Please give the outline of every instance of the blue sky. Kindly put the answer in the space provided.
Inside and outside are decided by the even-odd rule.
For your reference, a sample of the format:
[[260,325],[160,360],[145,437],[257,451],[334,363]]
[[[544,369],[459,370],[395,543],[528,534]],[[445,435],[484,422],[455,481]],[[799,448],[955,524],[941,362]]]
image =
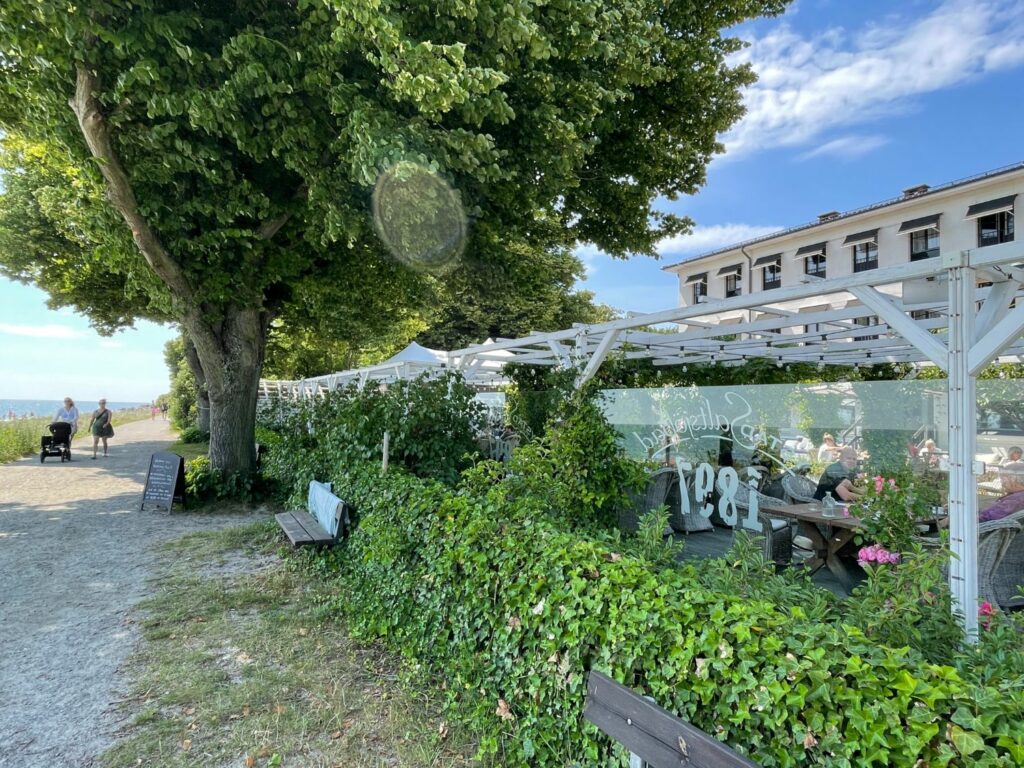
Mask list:
[[783,17],[755,22],[732,31],[752,44],[738,57],[753,64],[761,79],[744,95],[749,114],[723,138],[729,152],[711,163],[706,186],[695,196],[661,204],[661,208],[689,216],[697,223],[692,235],[660,244],[661,259],[614,260],[588,247],[579,250],[589,270],[585,285],[599,300],[623,310],[654,311],[677,304],[677,282],[662,266],[777,229],[812,221],[823,211],[850,209],[897,196],[903,188],[922,183],[934,185],[1024,160],[1021,126],[1024,122],[1024,4],[1010,0],[904,1],[798,0]]
[[[653,311],[677,304],[676,278],[660,270],[663,265],[777,229],[810,221],[826,210],[846,210],[893,197],[905,188],[920,183],[937,184],[1024,160],[1021,126],[1024,122],[1024,4],[1014,0],[798,0],[783,17],[748,24],[732,32],[752,44],[737,57],[752,64],[761,78],[745,95],[749,114],[723,138],[729,152],[711,163],[706,186],[695,196],[661,204],[665,209],[688,215],[697,222],[693,234],[660,244],[661,262],[644,257],[619,262],[584,246],[579,251],[589,269],[585,287],[595,292],[598,300],[623,310]],[[43,292],[0,279],[0,397],[96,399],[100,394],[116,400],[148,400],[169,388],[161,350],[173,331],[146,323],[110,339],[102,339],[74,312],[47,310]]]
[[67,395],[80,402],[96,401],[101,397],[120,402],[147,402],[169,389],[167,370],[163,360],[163,344],[175,334],[171,330],[152,323],[140,322],[137,327],[108,338],[101,337],[92,330],[87,320],[69,309],[49,310],[46,306],[46,294],[41,290],[0,279],[0,399],[60,399]]

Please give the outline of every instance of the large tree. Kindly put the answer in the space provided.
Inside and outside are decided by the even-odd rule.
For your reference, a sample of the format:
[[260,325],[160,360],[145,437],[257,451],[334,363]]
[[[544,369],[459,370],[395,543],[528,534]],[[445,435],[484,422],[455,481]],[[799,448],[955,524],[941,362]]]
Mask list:
[[[749,68],[728,66],[727,56],[740,45],[719,31],[758,14],[781,12],[785,0],[709,0],[703,3],[494,0],[219,0],[3,0],[0,14],[0,130],[66,158],[87,189],[104,188],[105,196],[83,194],[73,218],[82,238],[145,298],[130,305],[163,312],[180,323],[195,347],[211,402],[211,462],[225,471],[249,471],[254,464],[253,427],[257,386],[271,324],[306,280],[337,285],[356,311],[365,297],[415,293],[418,274],[385,254],[370,211],[376,209],[386,242],[401,247],[418,237],[446,242],[430,204],[441,199],[432,191],[417,202],[404,192],[416,185],[394,168],[426,168],[455,188],[468,217],[468,241],[456,250],[472,263],[487,264],[506,243],[543,241],[551,249],[586,240],[613,254],[652,253],[657,239],[684,231],[689,222],[656,211],[655,198],[695,192],[718,145],[716,137],[742,114],[739,88],[753,79]],[[371,189],[383,173],[402,206],[371,198]]]

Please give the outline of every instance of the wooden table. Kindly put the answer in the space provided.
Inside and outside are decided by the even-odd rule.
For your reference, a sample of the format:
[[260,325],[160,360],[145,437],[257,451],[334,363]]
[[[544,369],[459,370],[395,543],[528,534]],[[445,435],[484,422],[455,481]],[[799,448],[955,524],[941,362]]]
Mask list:
[[[818,502],[765,508],[761,511],[771,516],[784,517],[798,521],[801,534],[811,540],[815,554],[804,563],[812,574],[827,566],[848,592],[856,585],[856,579],[839,557],[839,553],[853,538],[861,525],[860,518],[844,515],[848,510],[837,505],[837,517],[827,517],[822,514],[822,505]],[[827,540],[818,526],[827,526],[831,534]]]

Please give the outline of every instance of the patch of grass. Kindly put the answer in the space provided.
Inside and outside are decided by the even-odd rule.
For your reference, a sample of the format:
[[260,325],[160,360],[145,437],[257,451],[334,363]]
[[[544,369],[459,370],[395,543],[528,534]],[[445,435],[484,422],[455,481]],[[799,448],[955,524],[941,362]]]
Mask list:
[[209,449],[209,441],[194,443],[186,443],[178,441],[170,446],[167,450],[180,455],[187,461],[202,456],[207,456]]
[[40,441],[40,436],[44,434],[46,426],[49,422],[45,417],[35,419],[25,419],[0,423],[0,463],[11,461],[32,453],[39,451]]
[[275,523],[263,522],[189,535],[164,545],[165,571],[154,583],[155,592],[142,606],[143,645],[131,665],[135,690],[125,706],[132,719],[121,738],[102,758],[108,768],[136,766],[343,766],[350,768],[393,766],[452,768],[473,765],[474,744],[456,728],[442,721],[438,694],[426,687],[416,690],[399,680],[398,662],[378,649],[354,643],[338,620],[322,618],[317,608],[329,595],[328,587],[286,567],[276,554],[282,541]]

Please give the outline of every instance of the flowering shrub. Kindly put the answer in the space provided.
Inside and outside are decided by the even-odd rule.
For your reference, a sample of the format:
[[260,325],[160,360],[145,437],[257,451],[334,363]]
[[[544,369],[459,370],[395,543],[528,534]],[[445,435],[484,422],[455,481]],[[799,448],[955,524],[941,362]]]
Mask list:
[[888,556],[894,553],[907,552],[918,534],[917,527],[920,521],[928,518],[931,514],[932,500],[928,493],[922,493],[912,475],[900,478],[877,475],[869,481],[866,494],[855,513],[863,522],[862,531],[858,537],[858,543],[869,542],[875,547],[864,547],[858,557],[869,563],[886,563],[895,562]]
[[865,567],[872,563],[877,564],[898,564],[901,559],[900,553],[890,552],[880,545],[877,544],[861,548],[858,552],[858,563],[861,567]]

